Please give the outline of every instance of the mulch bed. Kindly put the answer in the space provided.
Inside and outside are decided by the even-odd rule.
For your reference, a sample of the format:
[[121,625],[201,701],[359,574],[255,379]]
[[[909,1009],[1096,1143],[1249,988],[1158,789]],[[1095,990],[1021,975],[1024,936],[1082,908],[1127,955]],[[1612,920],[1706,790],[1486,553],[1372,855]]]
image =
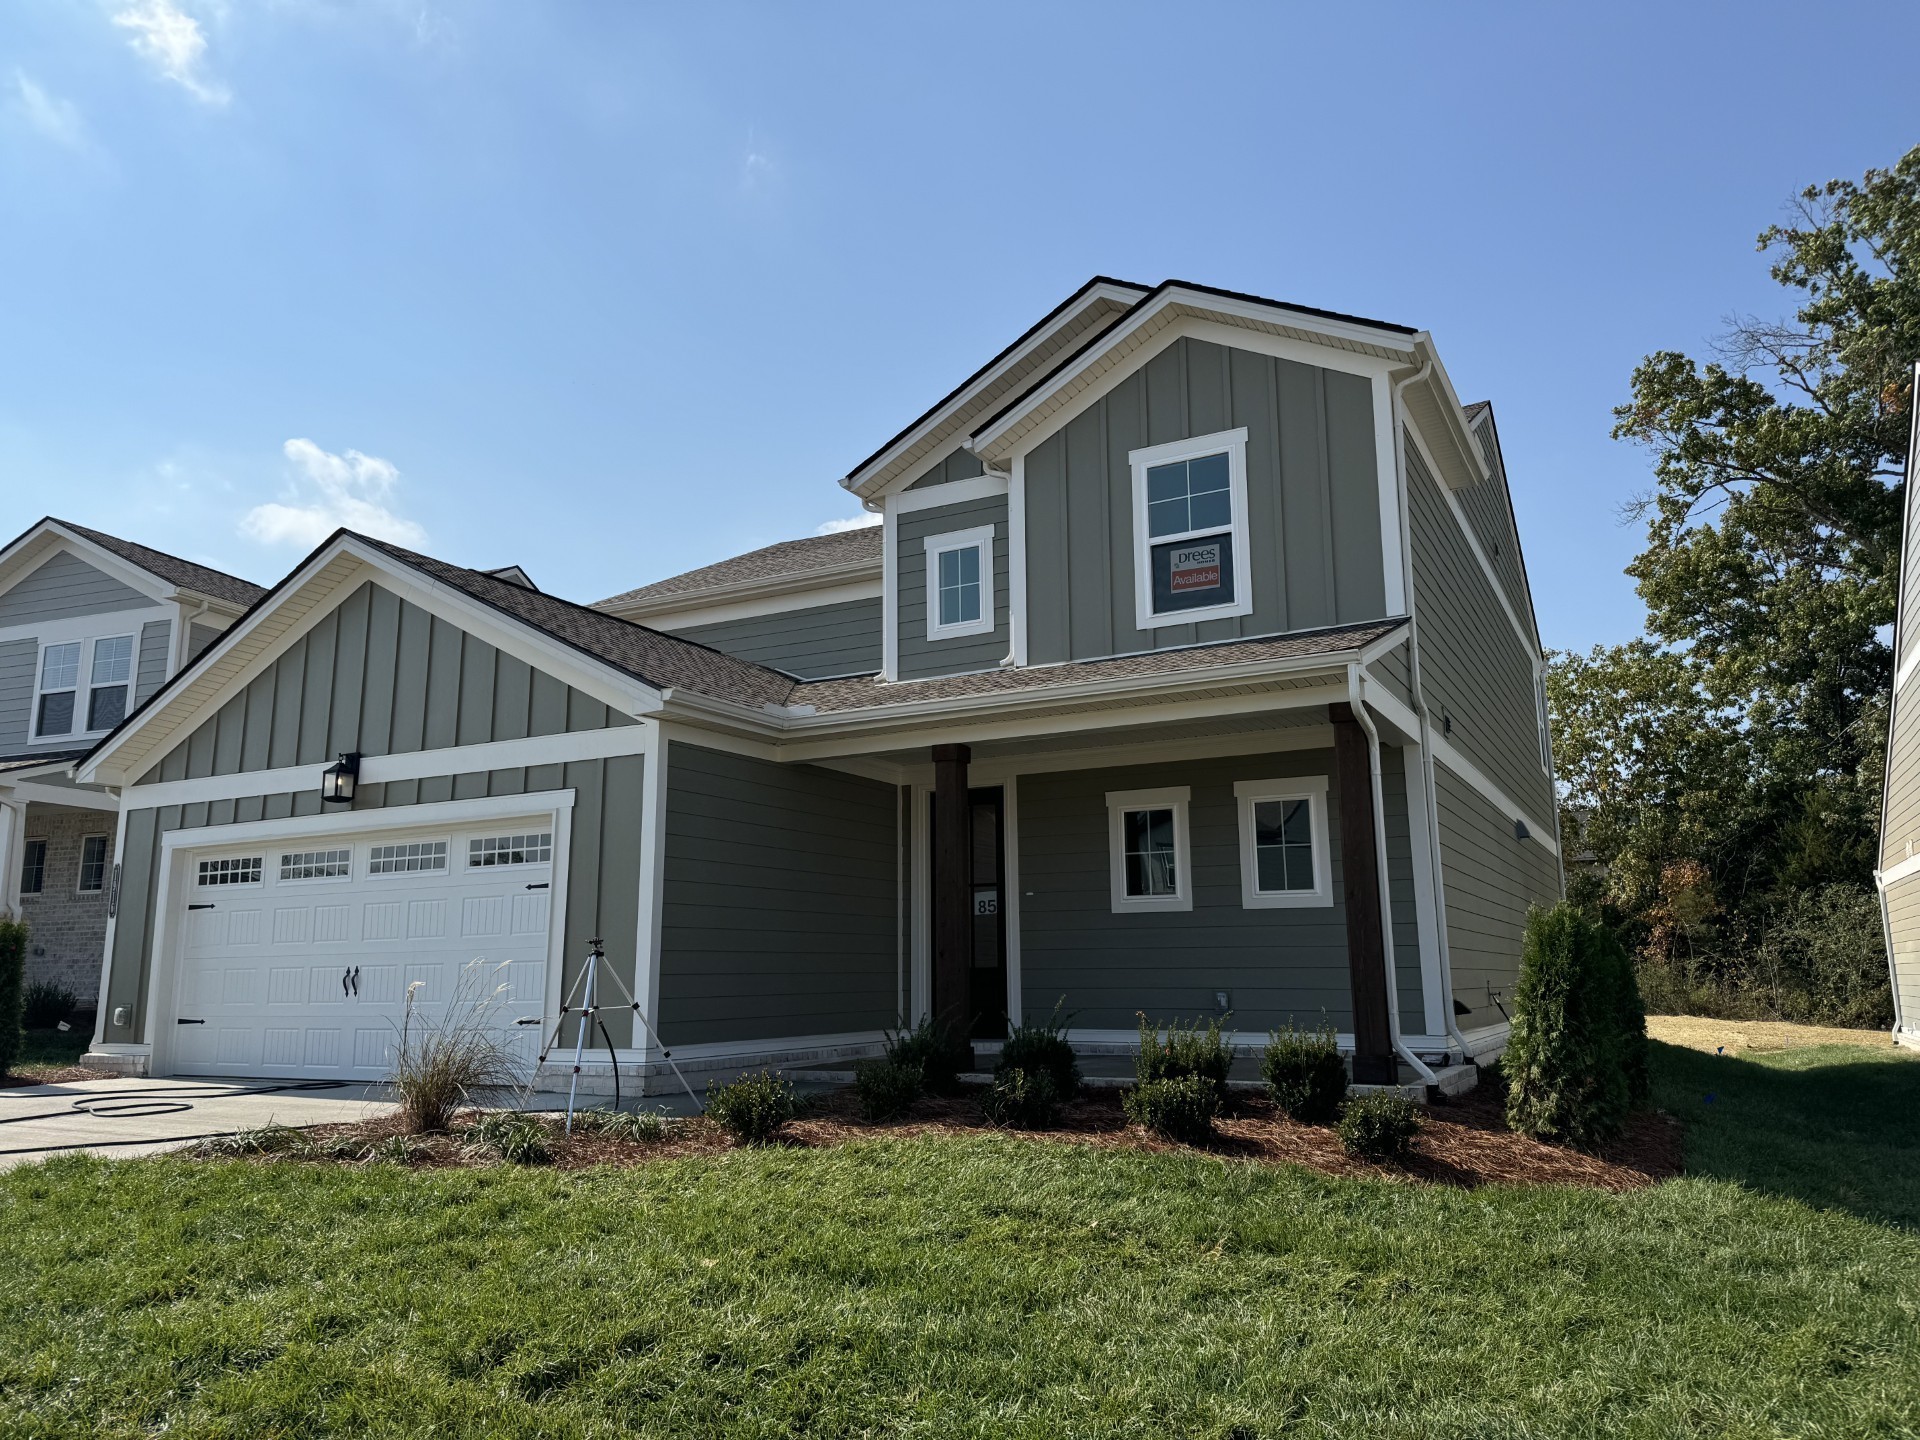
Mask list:
[[[1296,1163],[1335,1176],[1380,1176],[1467,1188],[1490,1184],[1570,1185],[1615,1192],[1641,1188],[1682,1173],[1681,1128],[1672,1117],[1658,1113],[1636,1116],[1621,1140],[1597,1154],[1537,1142],[1507,1130],[1500,1096],[1488,1085],[1427,1107],[1425,1124],[1405,1164],[1380,1165],[1346,1156],[1332,1127],[1291,1122],[1264,1098],[1237,1093],[1207,1153],[1251,1163]],[[819,1149],[858,1140],[983,1133],[991,1129],[980,1115],[977,1090],[923,1099],[901,1120],[873,1125],[860,1118],[856,1093],[849,1087],[816,1100],[786,1129],[785,1144]],[[715,1123],[700,1119],[675,1122],[664,1140],[650,1144],[592,1134],[561,1138],[555,1122],[552,1164],[563,1169],[632,1164],[725,1151],[734,1144]],[[1189,1149],[1127,1124],[1117,1090],[1099,1088],[1061,1107],[1056,1124],[1046,1131],[1002,1131],[1033,1141],[1164,1152]],[[433,1166],[498,1163],[473,1152],[457,1130],[450,1135],[413,1137],[412,1163]],[[352,1124],[320,1127],[308,1133],[317,1138],[387,1140],[404,1129],[396,1116]]]
[[9,1088],[69,1083],[86,1080],[113,1078],[109,1075],[77,1066],[22,1066],[20,1070],[0,1075],[0,1088]]

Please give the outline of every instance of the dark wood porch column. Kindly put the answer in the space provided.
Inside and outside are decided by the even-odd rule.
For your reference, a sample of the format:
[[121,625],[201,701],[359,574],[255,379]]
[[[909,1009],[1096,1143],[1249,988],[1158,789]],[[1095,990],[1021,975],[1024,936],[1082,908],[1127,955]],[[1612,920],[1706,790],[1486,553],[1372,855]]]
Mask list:
[[970,1033],[972,1010],[970,989],[971,971],[969,749],[967,745],[934,745],[935,783],[933,801],[932,909],[932,1012],[936,1021],[945,1025],[958,1044],[965,1044]]
[[1329,705],[1334,734],[1343,870],[1343,889],[1355,1041],[1353,1076],[1356,1083],[1386,1084],[1395,1082],[1397,1067],[1391,1042],[1385,957],[1385,942],[1375,830],[1373,789],[1368,738],[1346,702]]

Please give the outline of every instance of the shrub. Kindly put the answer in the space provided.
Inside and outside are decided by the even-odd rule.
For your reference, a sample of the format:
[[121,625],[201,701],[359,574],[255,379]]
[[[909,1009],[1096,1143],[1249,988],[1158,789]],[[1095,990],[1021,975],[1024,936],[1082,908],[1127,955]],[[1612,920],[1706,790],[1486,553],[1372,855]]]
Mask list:
[[1628,1113],[1645,1109],[1650,1104],[1651,1090],[1646,1015],[1632,959],[1617,937],[1602,925],[1591,926],[1595,962],[1622,1073],[1626,1082],[1626,1100]]
[[955,1037],[949,1027],[929,1017],[923,1017],[914,1028],[889,1033],[886,1039],[885,1058],[897,1065],[919,1067],[925,1089],[938,1093],[949,1093],[956,1088],[958,1077],[966,1060],[966,1044]]
[[924,1091],[924,1075],[919,1065],[882,1058],[865,1061],[856,1067],[855,1078],[862,1115],[867,1121],[876,1123],[896,1119],[905,1114]]
[[1044,1069],[1029,1070],[1012,1066],[1004,1066],[997,1070],[993,1082],[981,1099],[982,1114],[994,1126],[1023,1129],[1041,1129],[1049,1127],[1055,1119],[1058,1093],[1050,1072]]
[[1210,1078],[1199,1074],[1183,1074],[1143,1081],[1123,1096],[1123,1107],[1129,1120],[1163,1137],[1186,1143],[1203,1143],[1212,1136],[1214,1120],[1220,1109],[1219,1091]]
[[464,1131],[467,1151],[489,1153],[511,1164],[532,1165],[548,1163],[552,1156],[552,1137],[548,1126],[536,1117],[517,1111],[493,1111],[483,1115]]
[[41,980],[29,983],[24,987],[22,999],[22,1026],[26,1029],[53,1029],[73,1015],[78,1005],[77,996],[70,990],[56,982]]
[[1064,997],[1047,1021],[1012,1027],[1002,1048],[996,1070],[1043,1071],[1050,1077],[1055,1096],[1060,1099],[1070,1098],[1079,1090],[1080,1074],[1077,1058],[1065,1033],[1072,1016],[1063,1017],[1059,1011]]
[[0,915],[0,1075],[7,1074],[19,1056],[22,1039],[22,1011],[24,967],[29,930],[26,922]]
[[1325,1024],[1309,1032],[1290,1026],[1274,1033],[1262,1059],[1262,1074],[1273,1102],[1290,1117],[1306,1123],[1323,1124],[1335,1119],[1348,1088],[1348,1072],[1331,1025]]
[[1136,1065],[1137,1079],[1144,1085],[1154,1081],[1194,1076],[1205,1078],[1214,1088],[1216,1101],[1225,1101],[1227,1077],[1232,1063],[1232,1051],[1218,1019],[1208,1019],[1202,1029],[1201,1022],[1167,1021],[1163,1039],[1158,1028],[1149,1024],[1144,1014],[1139,1014],[1139,1050]]
[[195,1153],[205,1157],[229,1157],[296,1154],[309,1149],[309,1141],[302,1131],[276,1123],[270,1122],[263,1126],[207,1139],[195,1147]]
[[642,1144],[658,1144],[669,1134],[669,1122],[663,1114],[651,1111],[635,1112],[598,1109],[591,1109],[575,1113],[573,1124],[577,1132],[595,1134]]
[[1534,907],[1528,915],[1510,1039],[1501,1063],[1508,1082],[1506,1109],[1511,1128],[1537,1138],[1590,1147],[1616,1136],[1624,1126],[1638,1083],[1632,1077],[1636,1053],[1644,1068],[1644,1017],[1640,1017],[1638,1045],[1630,1036],[1638,1000],[1612,937],[1565,902],[1548,909]]
[[369,1161],[410,1166],[427,1154],[426,1148],[412,1136],[404,1134],[393,1134],[369,1148],[364,1158]]
[[1402,1160],[1409,1152],[1412,1140],[1423,1125],[1420,1107],[1395,1090],[1380,1090],[1354,1096],[1347,1104],[1337,1129],[1341,1144],[1348,1154],[1379,1162]]
[[444,1131],[458,1109],[519,1085],[519,1059],[503,1038],[505,983],[489,986],[489,979],[504,972],[505,964],[489,967],[480,959],[464,966],[441,1018],[428,1018],[416,1004],[421,981],[408,986],[390,1080],[409,1128],[417,1133]]
[[761,1071],[744,1074],[730,1083],[716,1086],[710,1082],[706,1110],[737,1142],[744,1144],[766,1144],[798,1112],[793,1086],[775,1072]]

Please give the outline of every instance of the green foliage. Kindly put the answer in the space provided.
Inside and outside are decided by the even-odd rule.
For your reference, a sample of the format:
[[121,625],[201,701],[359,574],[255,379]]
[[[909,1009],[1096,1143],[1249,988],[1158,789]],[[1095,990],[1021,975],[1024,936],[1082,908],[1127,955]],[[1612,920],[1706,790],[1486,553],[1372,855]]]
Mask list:
[[944,1024],[928,1016],[924,1016],[913,1028],[889,1033],[886,1038],[884,1056],[897,1065],[919,1068],[928,1091],[944,1094],[953,1092],[966,1057],[967,1046]]
[[1291,1025],[1273,1034],[1262,1060],[1262,1074],[1273,1102],[1292,1119],[1311,1124],[1324,1124],[1335,1118],[1346,1095],[1349,1080],[1346,1062],[1340,1054],[1332,1025],[1326,1024],[1307,1032]]
[[981,1098],[982,1113],[989,1123],[998,1126],[1022,1129],[1043,1129],[1052,1125],[1056,1116],[1058,1095],[1051,1073],[1043,1069],[1030,1070],[1004,1065],[997,1070],[993,1081]]
[[668,1118],[658,1111],[626,1111],[595,1108],[577,1112],[574,1117],[574,1129],[581,1133],[596,1134],[640,1144],[656,1144],[666,1139],[671,1130]]
[[21,1010],[23,1028],[31,1030],[53,1029],[73,1015],[78,1005],[77,997],[70,989],[54,981],[38,980],[26,984],[23,989]]
[[477,960],[465,963],[458,975],[449,1001],[435,1013],[418,1002],[419,981],[408,987],[389,1082],[411,1131],[418,1133],[445,1131],[459,1107],[478,1104],[521,1083],[521,1060],[505,1036],[499,1016],[508,987],[502,978],[506,966]]
[[1051,1079],[1055,1095],[1064,1101],[1077,1092],[1081,1078],[1077,1058],[1065,1034],[1073,1017],[1060,1014],[1064,996],[1046,1021],[1022,1024],[1011,1028],[999,1056],[997,1070],[1013,1069],[1045,1071]]
[[745,1073],[730,1083],[719,1085],[709,1084],[706,1113],[718,1122],[737,1142],[750,1145],[767,1143],[773,1139],[784,1125],[795,1117],[798,1108],[793,1086],[778,1073],[763,1071]]
[[1592,1147],[1618,1136],[1634,1106],[1645,1103],[1647,1094],[1645,1025],[1630,962],[1613,936],[1565,902],[1548,909],[1536,907],[1528,914],[1510,1041],[1501,1062],[1507,1081],[1506,1114],[1512,1129],[1541,1139]]
[[0,1075],[6,1075],[19,1057],[23,1040],[22,1021],[24,969],[29,929],[24,921],[0,915]]
[[1395,1090],[1377,1090],[1356,1095],[1346,1103],[1338,1128],[1338,1135],[1345,1153],[1377,1162],[1401,1161],[1410,1153],[1412,1142],[1422,1127],[1423,1119],[1420,1106]]
[[893,1120],[905,1115],[925,1091],[924,1074],[918,1064],[898,1062],[884,1056],[856,1066],[855,1079],[862,1115],[868,1122],[877,1123]]
[[1232,1054],[1228,1037],[1222,1033],[1220,1019],[1186,1022],[1175,1019],[1156,1028],[1141,1013],[1138,1018],[1138,1050],[1135,1073],[1142,1085],[1159,1080],[1195,1076],[1203,1077],[1212,1087],[1217,1101],[1224,1101]]
[[305,1153],[309,1146],[309,1139],[301,1130],[270,1122],[263,1126],[203,1140],[195,1148],[198,1154],[210,1157],[296,1156]]
[[548,1125],[539,1118],[519,1111],[501,1110],[484,1113],[464,1131],[463,1138],[470,1153],[489,1154],[515,1165],[536,1165],[548,1163],[552,1157],[552,1135]]
[[1123,1109],[1130,1121],[1163,1137],[1187,1144],[1201,1144],[1212,1138],[1214,1121],[1221,1108],[1220,1091],[1208,1076],[1196,1073],[1186,1073],[1144,1080],[1123,1095]]

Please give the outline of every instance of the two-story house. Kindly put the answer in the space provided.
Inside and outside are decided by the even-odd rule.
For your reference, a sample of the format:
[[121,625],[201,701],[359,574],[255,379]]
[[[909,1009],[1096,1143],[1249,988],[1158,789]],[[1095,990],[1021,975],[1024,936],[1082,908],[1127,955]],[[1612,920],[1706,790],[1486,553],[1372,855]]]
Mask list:
[[1428,336],[1412,329],[1174,281],[1150,288],[1098,278],[1076,292],[845,477],[878,526],[770,547],[585,607],[346,531],[329,539],[78,765],[77,779],[121,793],[122,900],[107,942],[99,1059],[132,1070],[375,1078],[382,1073],[406,993],[441,1004],[466,959],[504,967],[503,1019],[531,1053],[597,940],[657,1031],[608,1016],[619,1061],[657,1076],[663,1044],[691,1069],[834,1060],[877,1050],[884,1028],[933,1013],[988,1047],[1010,1024],[1065,1008],[1080,1046],[1123,1050],[1137,1019],[1225,1015],[1250,1042],[1286,1021],[1334,1021],[1362,1080],[1416,1076],[1501,1047],[1526,906],[1561,892],[1538,638],[1490,409],[1460,404]]
[[100,983],[102,946],[113,897],[118,800],[100,787],[73,784],[71,763],[155,692],[263,591],[244,580],[84,527],[46,518],[0,550],[0,913],[22,914],[32,928],[26,977],[63,985],[90,1009]]

